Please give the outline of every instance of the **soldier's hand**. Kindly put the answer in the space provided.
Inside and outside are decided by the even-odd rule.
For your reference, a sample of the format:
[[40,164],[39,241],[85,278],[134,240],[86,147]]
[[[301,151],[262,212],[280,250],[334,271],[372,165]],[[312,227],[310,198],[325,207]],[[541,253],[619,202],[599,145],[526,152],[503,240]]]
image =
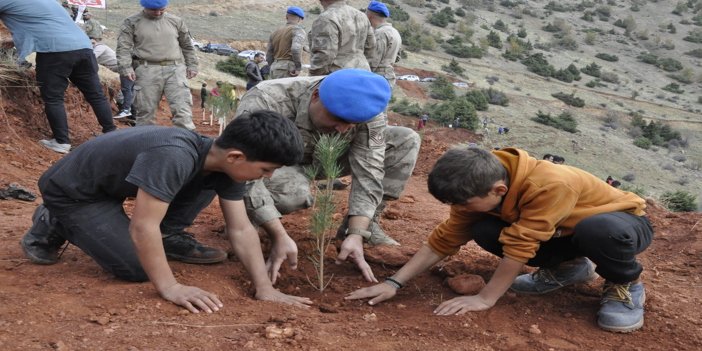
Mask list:
[[133,82],[137,81],[136,80],[136,74],[134,73],[127,73],[129,74],[125,74],[124,77],[125,77],[129,80]]
[[348,258],[353,259],[367,281],[372,282],[378,282],[373,273],[370,267],[364,258],[363,251],[363,239],[360,235],[354,234],[349,234],[342,244],[340,252],[335,263],[340,264]]
[[187,71],[186,77],[188,78],[186,79],[191,79],[197,76],[198,72],[196,71]]

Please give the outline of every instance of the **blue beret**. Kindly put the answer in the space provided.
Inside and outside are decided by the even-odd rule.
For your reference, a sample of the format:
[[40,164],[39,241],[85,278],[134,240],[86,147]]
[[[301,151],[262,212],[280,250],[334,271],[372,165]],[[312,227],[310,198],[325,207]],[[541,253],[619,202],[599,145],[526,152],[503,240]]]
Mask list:
[[362,123],[372,119],[386,108],[391,97],[392,92],[389,84],[384,77],[366,70],[349,68],[334,72],[324,78],[319,87],[319,93],[320,99],[325,108],[335,115],[347,121]]
[[140,0],[140,3],[142,7],[149,9],[159,9],[164,7],[168,4],[169,0]]
[[296,15],[303,19],[305,18],[305,16],[304,11],[300,8],[295,6],[291,6],[287,9],[286,13]]
[[372,11],[383,15],[386,17],[390,17],[390,13],[386,5],[380,2],[376,1],[371,1],[368,6],[368,9]]

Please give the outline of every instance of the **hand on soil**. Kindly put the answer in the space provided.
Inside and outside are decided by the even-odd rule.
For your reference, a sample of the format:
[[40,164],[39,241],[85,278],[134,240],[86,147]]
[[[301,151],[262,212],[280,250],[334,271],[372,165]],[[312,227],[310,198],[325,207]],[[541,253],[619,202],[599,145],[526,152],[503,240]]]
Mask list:
[[270,290],[264,291],[257,291],[256,296],[255,294],[256,299],[263,301],[269,301],[280,302],[295,306],[302,307],[309,307],[313,302],[309,298],[287,295],[272,288]]
[[472,296],[465,296],[459,297],[443,302],[434,312],[435,314],[443,316],[450,315],[459,315],[469,311],[479,311],[486,310],[492,307],[492,305],[485,303],[479,295]]
[[270,256],[266,262],[266,266],[269,278],[272,284],[275,284],[277,279],[281,276],[279,271],[284,261],[288,260],[292,269],[296,271],[298,260],[298,249],[294,240],[292,240],[289,236],[274,243],[271,248]]
[[382,283],[369,287],[360,289],[353,292],[344,298],[346,300],[362,299],[367,298],[372,298],[369,302],[370,305],[374,305],[381,302],[391,298],[396,295],[397,290],[393,287],[386,283]]
[[162,295],[163,298],[186,308],[193,313],[197,313],[201,310],[211,313],[214,311],[218,311],[222,304],[215,295],[196,287],[181,285],[183,284],[176,284],[166,290]]
[[349,235],[344,241],[341,246],[340,252],[335,262],[338,266],[340,264],[348,258],[353,259],[367,281],[372,282],[378,282],[373,273],[372,270],[364,258],[363,251],[363,240],[361,236],[357,235]]

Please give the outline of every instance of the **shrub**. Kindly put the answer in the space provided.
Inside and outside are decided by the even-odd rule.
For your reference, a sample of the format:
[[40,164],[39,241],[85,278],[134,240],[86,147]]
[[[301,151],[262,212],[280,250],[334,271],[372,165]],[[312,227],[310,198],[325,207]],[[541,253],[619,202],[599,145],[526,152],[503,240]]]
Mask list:
[[648,54],[645,54],[637,56],[637,60],[638,59],[645,63],[655,65],[658,63],[658,56],[650,53],[646,53]]
[[661,59],[655,64],[658,65],[660,69],[661,68],[667,71],[672,72],[681,70],[683,67],[681,63],[677,60],[670,58],[664,58],[666,59]]
[[682,186],[684,186],[688,184],[689,182],[689,178],[687,176],[683,176],[678,179],[674,181],[676,183]]
[[629,182],[633,182],[636,178],[636,176],[634,174],[630,173],[623,176],[622,179]]
[[508,31],[508,26],[500,19],[498,19],[493,25],[492,27],[495,29],[505,33],[509,32]]
[[461,67],[459,63],[454,59],[452,59],[448,66],[442,66],[442,70],[446,71],[450,73],[453,73],[457,75],[462,75],[465,70],[465,69]]
[[552,94],[552,96],[564,102],[568,105],[576,107],[584,107],[585,103],[583,99],[575,97],[574,93],[570,94],[566,94],[561,92],[556,93]]
[[450,7],[444,7],[443,9],[435,13],[430,16],[427,16],[430,24],[441,27],[446,27],[450,23],[454,23],[456,22],[453,11]]
[[678,162],[684,162],[688,159],[684,156],[680,155],[678,156],[674,156],[673,159]]
[[684,90],[680,89],[680,88],[679,84],[675,83],[671,83],[662,88],[662,90],[663,90],[671,92],[678,94],[680,94],[684,93]]
[[455,15],[461,17],[466,17],[467,14],[466,13],[462,8],[459,8],[454,11],[454,13]]
[[538,53],[529,56],[520,62],[525,65],[529,71],[533,72],[541,76],[547,77],[551,77],[556,70],[553,66],[549,64],[547,60],[544,58],[542,53]]
[[490,32],[486,38],[490,46],[494,47],[498,49],[501,49],[503,45],[499,35],[497,32],[491,31]]
[[437,98],[443,100],[449,100],[455,98],[455,92],[454,87],[451,81],[443,75],[439,75],[436,79],[432,84],[430,89],[433,94],[436,94]]
[[317,6],[307,11],[310,13],[313,14],[321,14],[322,11],[319,6]]
[[564,82],[571,83],[574,79],[572,73],[568,70],[560,69],[554,72],[553,71],[552,77],[556,79]]
[[398,6],[392,6],[395,4],[391,4],[387,3],[386,4],[390,13],[390,17],[392,20],[400,22],[409,20],[410,19],[410,15],[400,7]]
[[417,117],[421,116],[422,109],[417,102],[410,103],[406,98],[404,98],[393,105],[390,109],[392,111],[405,116]]
[[482,91],[478,90],[470,90],[464,95],[465,99],[473,105],[476,111],[488,111],[489,103],[486,96]]
[[636,138],[633,143],[636,146],[643,149],[647,149],[647,150],[651,148],[652,144],[651,140],[643,136]]
[[570,8],[555,1],[550,1],[544,8],[544,9],[549,10],[556,12],[567,12],[571,9]]
[[220,71],[231,74],[238,77],[247,78],[245,68],[247,62],[244,58],[234,55],[235,56],[230,56],[225,60],[217,62],[215,68]]
[[556,40],[554,44],[558,46],[568,50],[577,50],[579,46],[576,39],[572,36],[571,35],[568,35]]
[[485,96],[489,104],[504,106],[508,106],[509,100],[507,96],[501,91],[494,90],[492,87],[488,89],[483,89],[482,92]]
[[589,45],[594,45],[597,35],[593,32],[589,31],[591,32],[587,32],[585,37],[584,42]]
[[679,190],[675,192],[667,192],[662,195],[660,199],[663,204],[672,212],[692,212],[696,210],[698,206],[696,202],[697,196],[693,195],[686,191]]
[[517,35],[519,38],[523,38],[522,39],[527,37],[527,31],[523,28],[522,28],[518,30]]
[[461,58],[483,58],[483,50],[481,47],[474,45],[468,47],[461,44],[457,45],[443,44],[442,47],[447,54]]
[[570,114],[566,112],[561,113],[558,117],[554,118],[549,114],[545,114],[539,110],[536,117],[532,118],[533,121],[559,129],[572,133],[577,133],[577,122],[574,117]]
[[600,77],[601,73],[600,69],[601,67],[595,63],[593,61],[592,63],[581,69],[580,71],[585,74],[595,77]]
[[612,72],[602,72],[600,75],[600,79],[601,79],[606,82],[617,84],[619,83],[619,77],[616,73]]
[[605,53],[599,53],[594,56],[603,60],[612,62],[616,62],[619,60],[618,56]]
[[702,49],[697,49],[684,53],[687,55],[692,56],[696,58],[702,58]]

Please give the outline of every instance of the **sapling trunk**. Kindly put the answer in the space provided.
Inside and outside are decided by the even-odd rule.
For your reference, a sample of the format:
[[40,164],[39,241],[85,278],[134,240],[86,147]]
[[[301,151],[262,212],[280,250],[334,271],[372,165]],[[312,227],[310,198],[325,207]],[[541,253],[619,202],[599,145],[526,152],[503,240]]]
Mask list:
[[[332,182],[341,175],[342,168],[337,161],[345,152],[350,142],[341,134],[332,135],[321,135],[317,142],[314,154],[315,161],[312,166],[304,167],[305,173],[313,183],[314,201],[311,214],[310,232],[315,236],[314,245],[314,251],[307,257],[315,264],[317,276],[317,284],[310,282],[318,291],[323,291],[328,285],[332,277],[325,283],[324,270],[324,255],[333,237],[335,228],[338,224],[332,217],[337,207],[337,202],[334,198]],[[319,188],[320,182],[325,184],[324,190]]]

